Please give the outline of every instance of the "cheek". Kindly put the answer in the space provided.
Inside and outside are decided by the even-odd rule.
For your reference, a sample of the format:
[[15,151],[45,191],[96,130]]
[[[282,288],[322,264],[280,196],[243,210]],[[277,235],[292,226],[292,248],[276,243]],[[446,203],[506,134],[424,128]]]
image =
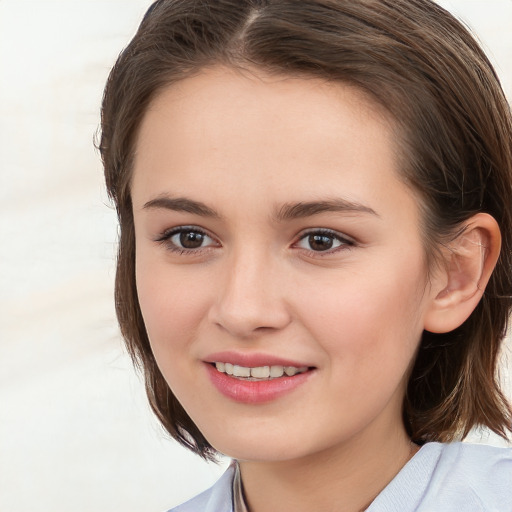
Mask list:
[[368,270],[364,273],[346,273],[337,280],[333,280],[322,287],[311,287],[302,297],[300,308],[304,313],[304,318],[308,328],[314,335],[341,375],[364,374],[372,379],[359,379],[359,382],[373,382],[378,375],[394,371],[400,377],[413,358],[423,330],[422,317],[424,305],[422,283],[426,274],[421,264],[411,264],[406,261],[399,265],[399,259],[394,267],[389,265],[386,272]]
[[139,302],[147,332],[154,352],[157,357],[159,352],[170,348],[177,349],[193,337],[204,309],[205,297],[205,291],[198,280],[184,280],[179,270],[170,271],[169,266],[164,263],[152,261],[142,253],[138,257],[136,267],[136,282]]

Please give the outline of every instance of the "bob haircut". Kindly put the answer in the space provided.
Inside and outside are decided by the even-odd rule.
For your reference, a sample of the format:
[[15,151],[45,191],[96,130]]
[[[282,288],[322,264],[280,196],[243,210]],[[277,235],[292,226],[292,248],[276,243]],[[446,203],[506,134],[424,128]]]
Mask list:
[[103,96],[100,148],[108,191],[115,204],[120,222],[120,238],[115,289],[117,317],[132,360],[143,369],[150,406],[171,436],[206,459],[213,459],[216,453],[171,392],[153,357],[138,301],[135,274],[135,235],[130,190],[132,164],[140,123],[149,105],[162,90],[208,66],[220,65],[259,70],[279,76],[313,77],[355,86],[382,105],[393,118],[401,157],[401,177],[417,196],[422,213],[425,250],[430,265],[440,261],[436,249],[461,233],[464,222],[477,212],[485,212],[496,218],[502,234],[502,252],[483,297],[467,321],[454,331],[440,335],[424,331],[404,398],[403,419],[409,434],[416,443],[464,438],[475,425],[485,426],[504,438],[512,425],[511,408],[500,389],[496,373],[500,346],[506,333],[511,304],[512,276],[512,123],[510,109],[491,64],[466,28],[453,16],[430,0],[158,0],[149,8],[137,32],[112,69]]

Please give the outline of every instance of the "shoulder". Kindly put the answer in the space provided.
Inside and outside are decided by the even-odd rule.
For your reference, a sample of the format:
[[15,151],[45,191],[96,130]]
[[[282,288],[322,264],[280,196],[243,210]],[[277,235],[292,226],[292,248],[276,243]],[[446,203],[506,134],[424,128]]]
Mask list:
[[234,473],[234,467],[232,464],[215,484],[210,488],[188,501],[169,510],[168,512],[232,512],[232,484]]
[[475,510],[481,511],[512,512],[512,448],[502,448],[464,443],[451,443],[442,445],[440,456],[431,480],[430,487],[431,494],[438,493],[457,503],[467,503],[472,505]]
[[422,448],[419,453],[423,450],[438,454],[437,459],[433,465],[424,492],[418,512],[430,512],[434,510],[452,511],[489,512],[512,512],[512,449],[465,443],[450,443],[446,444],[432,443]]
[[499,447],[461,442],[455,442],[457,443],[439,444],[441,451],[440,463],[446,462],[450,464],[476,464],[475,471],[480,472],[479,468],[487,470],[492,469],[512,471],[512,448]]
[[512,449],[462,443],[427,443],[419,451],[377,498],[367,512],[385,512],[399,510],[403,512],[512,512]]

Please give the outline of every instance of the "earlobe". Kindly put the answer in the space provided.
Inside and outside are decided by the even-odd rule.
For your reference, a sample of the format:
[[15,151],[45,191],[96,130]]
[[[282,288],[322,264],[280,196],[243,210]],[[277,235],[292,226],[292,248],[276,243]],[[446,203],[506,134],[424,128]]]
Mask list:
[[484,213],[478,213],[465,222],[465,228],[458,237],[447,246],[445,251],[445,261],[441,263],[433,279],[431,289],[432,297],[425,317],[424,326],[425,330],[436,333],[443,333],[451,331],[460,326],[470,315],[476,307],[482,296],[498,259],[501,245],[501,234],[497,223],[493,217]]

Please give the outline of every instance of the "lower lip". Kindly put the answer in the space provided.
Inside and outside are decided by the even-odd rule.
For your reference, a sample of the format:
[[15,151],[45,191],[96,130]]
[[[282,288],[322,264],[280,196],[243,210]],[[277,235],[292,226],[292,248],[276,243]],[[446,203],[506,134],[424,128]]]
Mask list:
[[210,379],[216,388],[225,396],[237,402],[249,404],[256,404],[268,402],[275,400],[286,394],[291,392],[307,381],[313,372],[309,370],[291,377],[285,376],[278,378],[268,380],[254,381],[239,379],[218,371],[213,365],[207,363],[206,366]]

